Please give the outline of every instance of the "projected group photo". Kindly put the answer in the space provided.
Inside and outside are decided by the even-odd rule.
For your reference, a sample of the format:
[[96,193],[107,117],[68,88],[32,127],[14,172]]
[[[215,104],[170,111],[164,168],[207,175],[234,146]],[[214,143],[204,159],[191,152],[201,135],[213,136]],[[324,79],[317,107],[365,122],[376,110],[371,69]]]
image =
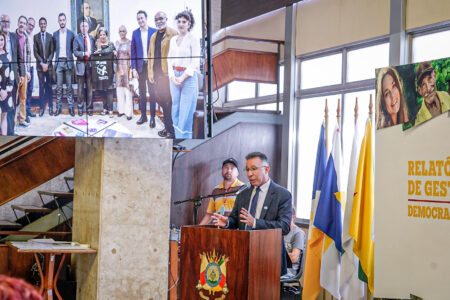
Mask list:
[[205,137],[204,40],[201,0],[146,1],[96,0],[41,0],[37,6],[34,0],[21,1],[3,0],[0,18],[0,135],[90,137],[122,137],[188,139],[201,139]]

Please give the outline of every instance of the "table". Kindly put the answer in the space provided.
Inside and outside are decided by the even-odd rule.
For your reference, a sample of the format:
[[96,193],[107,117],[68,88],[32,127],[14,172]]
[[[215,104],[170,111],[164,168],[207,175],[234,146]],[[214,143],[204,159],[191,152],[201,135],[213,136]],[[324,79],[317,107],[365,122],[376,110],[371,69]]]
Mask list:
[[[31,240],[27,242],[6,242],[10,247],[21,253],[33,253],[38,267],[41,280],[40,292],[44,299],[54,299],[52,294],[56,295],[57,299],[62,300],[62,298],[57,288],[57,280],[67,254],[95,254],[97,251],[88,247],[80,245],[79,243],[73,242],[58,242],[51,239],[40,239],[36,240]],[[41,264],[38,255],[39,253],[44,255],[46,268],[45,269],[45,274],[43,273]],[[62,256],[55,275],[54,273],[56,258],[58,255]]]

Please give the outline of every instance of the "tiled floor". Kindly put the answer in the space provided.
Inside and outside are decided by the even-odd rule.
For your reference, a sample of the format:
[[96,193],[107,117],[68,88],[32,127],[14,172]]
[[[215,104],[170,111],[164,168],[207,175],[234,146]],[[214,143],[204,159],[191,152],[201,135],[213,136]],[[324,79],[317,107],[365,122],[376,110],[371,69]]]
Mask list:
[[[65,112],[57,117],[51,116],[46,112],[44,116],[42,117],[37,116],[33,118],[30,118],[30,124],[27,128],[16,126],[16,131],[14,132],[18,135],[37,136],[49,136],[53,135],[53,131],[59,126],[74,119],[86,118],[86,115],[72,117]],[[138,126],[135,122],[139,119],[139,115],[134,115],[132,120],[128,120],[125,116],[119,118],[116,113],[112,119],[107,116],[102,116],[96,113],[88,119],[98,120],[101,119],[111,120],[120,124],[133,133],[133,137],[142,138],[160,138],[157,133],[164,128],[163,122],[156,116],[156,128],[149,128],[149,122]]]

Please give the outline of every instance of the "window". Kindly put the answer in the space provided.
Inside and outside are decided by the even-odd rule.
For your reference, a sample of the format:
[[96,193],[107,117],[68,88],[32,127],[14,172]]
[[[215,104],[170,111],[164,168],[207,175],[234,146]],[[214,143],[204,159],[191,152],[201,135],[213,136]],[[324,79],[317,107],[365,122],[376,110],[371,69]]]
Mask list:
[[229,84],[228,85],[228,96],[227,100],[230,101],[238,100],[242,99],[255,98],[256,86],[256,84],[251,82],[235,81],[234,81]]
[[[259,88],[258,97],[260,97],[272,95],[276,95],[277,93],[277,85],[275,84],[269,84],[261,83],[260,85],[259,83]],[[283,93],[284,83],[284,66],[280,66],[279,70],[280,74],[280,93]]]
[[298,152],[297,185],[297,217],[304,219],[310,219],[313,181],[317,149],[321,125],[324,120],[325,99],[328,99],[328,127],[332,129],[328,131],[328,141],[331,141],[332,137],[331,134],[336,124],[336,112],[339,95],[330,96],[305,99],[300,100],[299,111],[299,124],[298,137],[300,145]]
[[340,54],[330,55],[318,58],[306,60],[301,62],[301,81],[300,85],[301,89],[306,89],[319,87],[341,83],[342,77],[342,53],[338,53]]
[[[343,150],[344,166],[344,170],[348,170],[349,166],[355,127],[354,119],[355,121],[354,110],[355,106],[356,98],[358,98],[358,119],[357,126],[360,137],[362,138],[365,130],[365,126],[367,119],[369,115],[369,111],[370,95],[372,95],[373,103],[372,117],[374,118],[375,108],[375,90],[371,90],[367,91],[350,93],[345,94],[344,97],[345,104],[343,108]],[[371,126],[375,129],[374,125]],[[375,121],[373,118],[373,122]]]
[[367,80],[365,79],[375,78],[375,69],[388,66],[389,64],[389,43],[385,43],[377,45],[349,51],[347,55],[347,81],[352,82],[360,80]]
[[413,63],[425,61],[448,57],[450,56],[450,30],[440,32],[417,36],[412,38],[412,61]]
[[[265,104],[261,104],[256,106],[257,111],[258,110],[273,111],[277,111],[277,103],[269,103]],[[279,105],[279,109],[282,113],[283,109],[283,102],[280,102]]]
[[[336,50],[329,55],[325,55],[319,58],[300,60],[300,71],[301,77],[300,88],[297,92],[297,97],[299,101],[297,137],[299,146],[296,151],[297,158],[295,198],[297,202],[297,217],[306,220],[310,219],[313,183],[317,150],[320,128],[324,120],[325,99],[328,99],[328,127],[326,135],[328,147],[327,152],[327,159],[331,151],[334,130],[337,123],[336,111],[339,99],[341,99],[341,125],[344,168],[343,176],[347,177],[349,163],[355,126],[354,117],[355,100],[358,96],[358,129],[361,137],[363,136],[366,122],[368,116],[370,96],[372,94],[374,113],[375,107],[375,96],[374,92],[375,80],[367,80],[375,78],[375,69],[389,65],[389,44],[381,41],[379,44],[356,48],[353,46],[348,49],[343,47],[340,53],[336,54]],[[346,74],[346,78],[342,78],[341,74]],[[342,64],[345,57],[346,63]]]

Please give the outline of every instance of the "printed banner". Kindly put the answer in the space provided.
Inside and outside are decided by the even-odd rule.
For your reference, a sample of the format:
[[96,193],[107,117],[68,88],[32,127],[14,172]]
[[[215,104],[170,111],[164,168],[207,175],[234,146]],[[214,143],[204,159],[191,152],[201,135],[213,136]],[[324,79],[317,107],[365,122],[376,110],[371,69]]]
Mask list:
[[377,69],[376,72],[377,129],[380,129],[400,124],[403,124],[403,130],[419,125],[450,110],[450,57],[437,60],[392,67]]
[[435,117],[431,121],[407,131],[401,131],[397,126],[376,131],[375,200],[375,267],[375,297],[409,299],[411,294],[426,299],[448,299],[450,292],[448,281],[450,277],[450,143],[449,135],[450,123],[450,113],[445,113]]

